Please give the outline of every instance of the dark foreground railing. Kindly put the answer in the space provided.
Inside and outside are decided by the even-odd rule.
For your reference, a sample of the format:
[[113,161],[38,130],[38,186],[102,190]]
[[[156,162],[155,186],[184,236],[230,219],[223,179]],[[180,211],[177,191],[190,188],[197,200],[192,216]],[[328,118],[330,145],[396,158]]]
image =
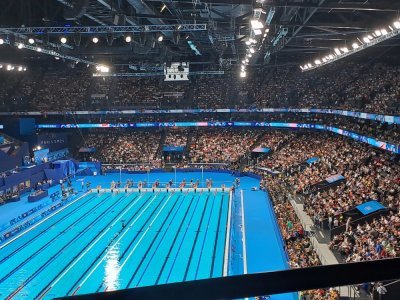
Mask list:
[[150,299],[192,300],[203,299],[232,299],[268,295],[313,289],[333,287],[388,280],[400,278],[400,258],[374,261],[322,266],[298,269],[244,275],[202,280],[177,283],[121,290],[112,292],[92,294],[61,298],[58,299],[116,299],[120,300],[137,299],[143,300]]

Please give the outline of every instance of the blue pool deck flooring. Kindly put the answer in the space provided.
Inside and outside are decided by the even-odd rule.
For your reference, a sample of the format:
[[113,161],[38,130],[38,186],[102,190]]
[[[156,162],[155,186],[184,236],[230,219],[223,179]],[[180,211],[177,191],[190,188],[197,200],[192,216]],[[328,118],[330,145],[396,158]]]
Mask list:
[[[270,271],[274,271],[288,269],[287,257],[284,251],[282,241],[274,213],[265,192],[259,191],[244,190],[243,195],[245,223],[246,239],[247,265],[248,273],[254,273]],[[298,299],[297,293],[272,295],[270,300],[294,300]]]

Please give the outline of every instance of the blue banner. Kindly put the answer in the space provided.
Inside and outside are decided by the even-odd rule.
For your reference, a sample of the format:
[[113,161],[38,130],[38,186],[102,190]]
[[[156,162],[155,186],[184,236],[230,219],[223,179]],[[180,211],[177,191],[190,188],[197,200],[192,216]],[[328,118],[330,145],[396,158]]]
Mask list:
[[307,160],[306,159],[306,163],[311,164],[319,161],[319,157],[315,157],[311,158]]
[[377,211],[386,209],[382,204],[374,200],[372,200],[357,206],[356,207],[363,215],[367,215],[373,213]]
[[[384,122],[392,124],[400,124],[400,116],[385,115],[361,112],[332,109],[324,109],[310,108],[306,109],[286,108],[263,108],[241,109],[232,109],[229,108],[225,109],[186,109],[156,110],[133,110],[91,111],[69,111],[65,112],[53,111],[42,113],[44,112],[0,112],[0,116],[31,116],[54,115],[117,115],[124,114],[122,115],[145,114],[176,114],[199,113],[307,113],[330,114],[339,115],[348,117],[372,120],[380,122]],[[0,129],[3,127],[0,124]]]
[[4,139],[5,140],[3,136],[0,136],[0,145],[4,143]]
[[271,151],[270,148],[256,147],[258,148],[255,148],[251,151],[254,153],[269,153]]
[[164,152],[183,152],[184,150],[184,146],[164,146],[163,149]]
[[346,178],[340,174],[336,174],[336,175],[329,176],[329,177],[325,179],[328,183],[333,183],[338,181],[343,180]]

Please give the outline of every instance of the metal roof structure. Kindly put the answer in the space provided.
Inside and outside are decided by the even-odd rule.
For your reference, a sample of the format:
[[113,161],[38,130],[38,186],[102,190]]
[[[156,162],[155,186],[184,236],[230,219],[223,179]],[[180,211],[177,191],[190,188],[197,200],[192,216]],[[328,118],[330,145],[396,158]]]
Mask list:
[[[31,38],[43,49],[84,60],[95,61],[101,59],[116,63],[162,63],[170,61],[187,61],[210,66],[229,66],[240,64],[249,55],[248,65],[267,65],[273,57],[273,62],[300,64],[304,61],[337,47],[346,45],[352,40],[398,18],[400,10],[400,2],[387,0],[207,0],[47,0],[40,1],[29,0],[3,0],[0,15],[0,38],[7,40],[12,47]],[[377,47],[400,45],[399,37],[395,37],[389,41],[381,44]],[[24,55],[27,59],[44,54],[39,53],[26,50]],[[10,46],[0,46],[0,54],[11,54]],[[261,30],[257,33],[252,21],[256,21]],[[91,41],[95,35],[100,41],[95,44]],[[67,42],[62,44],[59,37],[67,37]],[[126,42],[128,34],[131,40]]]

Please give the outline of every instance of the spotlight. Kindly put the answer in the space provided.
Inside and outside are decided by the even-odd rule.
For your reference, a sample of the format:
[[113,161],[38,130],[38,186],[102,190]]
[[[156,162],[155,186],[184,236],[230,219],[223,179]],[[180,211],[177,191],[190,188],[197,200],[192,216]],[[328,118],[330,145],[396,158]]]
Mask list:
[[4,66],[0,64],[0,69],[4,68],[2,67]]
[[335,57],[331,54],[327,57],[329,57],[329,59],[333,59]]
[[255,53],[255,52],[254,48],[250,48],[249,52],[250,50],[250,53]]
[[39,46],[37,49],[37,52],[41,52],[42,50]]
[[244,43],[249,46],[251,43],[251,42],[252,41],[248,40]]
[[6,67],[7,71],[8,71],[12,70],[12,66],[11,65],[7,65],[7,69]]
[[34,44],[35,40],[33,38],[29,38],[28,40],[29,44]]
[[245,60],[247,64],[249,61],[249,59],[247,58]]
[[[385,29],[381,29],[382,36],[383,35],[387,35],[388,33],[389,32]],[[399,23],[399,25],[400,25],[400,24]],[[399,26],[399,28],[400,28],[400,27]]]
[[23,44],[21,43],[19,43],[17,47],[19,48],[17,49],[22,49],[23,48]]
[[0,45],[4,44],[4,39],[2,38],[0,38]]
[[262,23],[258,20],[251,20],[251,25],[253,29],[253,30],[260,29],[264,27]]
[[18,70],[20,73],[23,69],[23,67],[21,66],[20,67],[19,65]]
[[65,37],[61,37],[60,40],[61,43],[64,44],[67,42],[67,38]]
[[363,40],[365,43],[369,43],[370,41],[369,37],[364,37]]
[[396,29],[400,29],[400,22],[399,21],[395,21],[393,24]]
[[334,51],[337,55],[341,55],[341,50],[340,52],[339,48],[335,48]]
[[250,58],[252,57],[252,54],[250,53],[246,55]]
[[54,58],[57,60],[61,59],[57,56]]
[[313,64],[309,63],[307,64],[308,68],[311,68],[313,66],[311,65]]
[[346,47],[344,47],[340,49],[345,53],[348,53],[349,51],[350,50]]
[[157,33],[156,38],[158,42],[162,42],[164,37],[163,36],[161,33]]
[[129,43],[132,41],[132,37],[129,35],[128,34],[125,38],[125,40],[128,44]]
[[358,49],[359,47],[358,42],[357,44],[356,42],[352,44],[353,49]]
[[244,71],[240,72],[240,76],[241,78],[245,78],[246,77],[246,73],[247,72]]
[[92,40],[93,43],[97,44],[99,40],[97,37],[93,37]]
[[109,68],[109,67],[102,65],[95,68],[100,71],[102,73],[108,73],[110,69]]
[[26,71],[28,69],[25,67],[24,66],[23,71]]
[[315,59],[315,64],[318,65],[322,64],[321,63],[321,60],[317,59],[316,61]]
[[375,32],[374,32],[377,37],[381,36],[382,34],[380,30],[375,30]]

